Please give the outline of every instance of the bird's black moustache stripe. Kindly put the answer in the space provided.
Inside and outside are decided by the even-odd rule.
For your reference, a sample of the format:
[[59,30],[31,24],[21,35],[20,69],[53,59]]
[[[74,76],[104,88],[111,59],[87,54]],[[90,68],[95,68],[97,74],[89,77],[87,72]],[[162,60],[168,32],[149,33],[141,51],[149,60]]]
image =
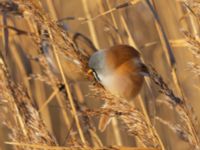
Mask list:
[[98,82],[101,82],[100,78],[99,78],[97,73],[93,68],[92,71],[95,78]]

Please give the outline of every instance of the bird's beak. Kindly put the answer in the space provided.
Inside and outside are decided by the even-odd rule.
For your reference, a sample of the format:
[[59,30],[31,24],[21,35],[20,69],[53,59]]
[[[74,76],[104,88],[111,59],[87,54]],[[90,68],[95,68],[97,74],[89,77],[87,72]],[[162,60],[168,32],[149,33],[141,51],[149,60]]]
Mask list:
[[87,73],[87,75],[89,75],[90,77],[90,75],[94,76],[95,79],[99,82],[100,82],[100,80],[96,72],[94,71],[96,70],[90,69],[89,69]]
[[91,70],[90,68],[87,73],[89,75],[91,75],[93,72],[92,68]]

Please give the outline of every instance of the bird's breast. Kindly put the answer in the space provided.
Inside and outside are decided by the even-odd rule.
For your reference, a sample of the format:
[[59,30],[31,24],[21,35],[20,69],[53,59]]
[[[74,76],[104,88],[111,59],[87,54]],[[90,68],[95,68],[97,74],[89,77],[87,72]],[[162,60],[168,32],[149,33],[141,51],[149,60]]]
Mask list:
[[141,76],[135,76],[134,78],[128,75],[129,76],[121,76],[114,74],[104,77],[101,77],[100,75],[101,82],[104,87],[112,93],[116,95],[122,96],[123,97],[129,100],[130,99],[134,98],[139,92],[142,86],[142,85],[144,78]]

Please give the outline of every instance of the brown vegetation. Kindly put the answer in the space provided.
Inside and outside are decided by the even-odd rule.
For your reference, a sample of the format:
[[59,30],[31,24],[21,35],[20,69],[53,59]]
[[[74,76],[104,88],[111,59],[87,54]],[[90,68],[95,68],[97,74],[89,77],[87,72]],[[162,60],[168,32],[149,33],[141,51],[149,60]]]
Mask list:
[[[0,133],[1,149],[49,149],[117,149],[121,150],[170,149],[200,149],[198,117],[200,117],[198,108],[199,98],[200,51],[199,31],[200,23],[200,2],[193,0],[170,0],[166,3],[166,0],[132,0],[126,1],[104,0],[71,0],[65,1],[41,0],[2,0],[0,4],[1,23],[0,70],[0,113],[2,129]],[[129,44],[139,49],[148,68],[150,73],[140,94],[133,103],[128,102],[122,98],[111,94],[100,85],[88,71],[88,60],[90,55],[98,49],[111,46],[119,43]],[[104,133],[100,133],[97,128],[97,121],[101,114],[111,116],[113,120]],[[103,108],[101,103],[106,103]]]

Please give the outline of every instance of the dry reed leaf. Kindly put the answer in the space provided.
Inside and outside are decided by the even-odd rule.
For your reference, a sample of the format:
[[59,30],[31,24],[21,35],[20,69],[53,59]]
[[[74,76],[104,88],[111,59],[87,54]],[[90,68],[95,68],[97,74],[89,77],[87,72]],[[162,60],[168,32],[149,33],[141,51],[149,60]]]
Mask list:
[[[24,19],[29,23],[30,27],[36,27],[34,32],[25,31],[8,25],[4,16],[4,24],[0,26],[3,28],[4,44],[4,49],[7,51],[9,33],[8,30],[13,30],[19,35],[25,35],[34,41],[37,46],[38,56],[34,57],[29,57],[29,59],[35,59],[43,67],[43,74],[31,74],[28,79],[36,79],[46,83],[53,89],[53,92],[39,110],[44,109],[54,96],[57,97],[60,106],[63,106],[62,100],[68,98],[69,102],[63,105],[69,110],[73,112],[69,114],[63,111],[65,121],[70,132],[70,126],[69,115],[75,118],[76,126],[75,134],[79,133],[79,139],[72,135],[72,145],[69,145],[70,142],[67,143],[69,147],[51,146],[57,144],[56,140],[50,135],[39,114],[37,109],[31,103],[31,99],[24,88],[15,84],[7,75],[7,67],[3,64],[7,62],[3,59],[0,71],[1,76],[0,81],[0,89],[5,92],[0,94],[0,98],[8,103],[8,107],[16,114],[13,120],[18,125],[13,130],[12,137],[13,142],[6,142],[6,144],[14,145],[18,148],[53,149],[96,149],[89,146],[89,140],[87,137],[85,130],[89,129],[93,140],[100,149],[140,149],[132,147],[104,147],[94,128],[90,126],[85,129],[83,126],[91,123],[90,116],[98,116],[102,114],[114,116],[120,118],[123,122],[129,134],[135,136],[147,147],[152,147],[166,149],[163,146],[159,136],[144,114],[139,111],[132,105],[128,103],[122,98],[114,96],[108,92],[94,80],[94,77],[87,74],[88,69],[87,65],[88,57],[79,51],[67,34],[59,25],[55,19],[57,14],[54,14],[54,19],[52,19],[44,12],[40,3],[35,0],[14,0],[11,2],[0,2],[0,12],[8,14],[13,17],[18,16],[22,19]],[[175,108],[181,119],[181,125],[175,125],[160,118],[156,118],[161,122],[166,125],[186,141],[198,149],[199,145],[199,139],[197,135],[197,128],[195,125],[196,120],[193,117],[191,109],[182,97],[177,97],[164,81],[160,75],[153,71],[151,73],[151,78],[158,86],[160,91],[170,98],[166,102],[168,106]],[[94,95],[104,100],[109,103],[108,107],[97,110],[89,110],[81,108],[72,95],[71,89],[64,74],[61,58],[63,55],[76,66],[75,69],[82,74],[84,78],[95,84],[90,87]],[[181,39],[168,41],[162,28],[158,21],[157,27],[163,49],[170,50],[169,44],[176,46],[187,45],[191,49],[195,56],[199,56],[199,39],[185,32],[188,45],[185,43],[185,39]],[[92,20],[105,15],[126,7],[141,1],[129,1],[114,8],[110,7],[108,11],[103,12],[99,15],[93,18],[88,11],[88,6],[83,2],[84,6],[90,26],[93,41],[98,45],[98,41],[94,29],[94,24],[91,24]],[[192,0],[185,0],[185,2],[195,16],[199,19],[199,2]],[[129,38],[129,43],[136,44],[131,39],[131,35],[125,21],[121,17],[124,27],[125,25]],[[178,83],[178,78],[174,69],[173,71],[173,78],[177,88],[180,90],[180,86]],[[190,63],[190,67],[196,70],[195,74],[198,74],[199,69],[198,64]],[[122,41],[120,34],[115,31],[118,27],[116,23],[113,27],[108,28],[118,34],[118,39]],[[148,43],[144,46],[151,46],[157,44],[157,41]],[[51,50],[55,59],[44,52]],[[6,125],[12,128],[12,124],[9,120]],[[171,58],[168,63],[173,63],[173,59]],[[52,1],[47,2],[51,6]],[[115,22],[114,16],[112,16],[113,22]],[[170,57],[174,54],[170,54],[166,57]],[[142,147],[141,150],[146,149]]]

